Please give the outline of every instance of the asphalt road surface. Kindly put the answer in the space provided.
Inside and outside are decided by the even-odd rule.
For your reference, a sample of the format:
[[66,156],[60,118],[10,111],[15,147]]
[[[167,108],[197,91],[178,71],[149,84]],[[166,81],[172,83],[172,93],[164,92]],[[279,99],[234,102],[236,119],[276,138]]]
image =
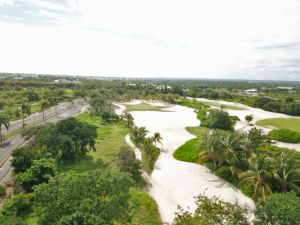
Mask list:
[[[75,100],[73,105],[70,103],[62,103],[58,105],[54,108],[49,109],[47,112],[45,110],[45,116],[47,113],[49,119],[43,121],[42,113],[39,113],[26,119],[27,126],[35,124],[39,121],[39,124],[48,123],[55,123],[59,121],[78,114],[88,106],[86,102],[82,100]],[[16,149],[20,146],[25,143],[25,140],[20,133],[3,142],[0,146],[0,180],[8,173],[11,167],[9,158],[12,151]],[[17,129],[22,128],[22,120],[11,123],[12,125],[9,130],[10,132]]]

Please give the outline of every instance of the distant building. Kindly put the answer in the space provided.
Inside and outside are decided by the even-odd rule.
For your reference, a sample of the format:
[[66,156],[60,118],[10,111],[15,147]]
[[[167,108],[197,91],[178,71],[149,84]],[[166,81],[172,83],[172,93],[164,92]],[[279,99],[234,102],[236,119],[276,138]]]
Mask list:
[[249,89],[243,90],[244,93],[252,96],[256,96],[258,94],[258,90],[255,88],[251,88],[253,89]]
[[283,90],[292,90],[296,88],[292,87],[276,87],[276,89]]

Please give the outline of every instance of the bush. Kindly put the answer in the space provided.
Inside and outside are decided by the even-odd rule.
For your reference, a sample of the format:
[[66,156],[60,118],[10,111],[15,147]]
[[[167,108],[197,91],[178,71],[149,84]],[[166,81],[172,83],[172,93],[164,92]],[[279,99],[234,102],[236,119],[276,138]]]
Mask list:
[[226,130],[231,130],[232,128],[233,123],[231,118],[230,117],[228,113],[222,110],[213,109],[209,111],[208,119],[209,125],[210,128]]
[[282,142],[291,143],[299,143],[300,141],[300,133],[286,129],[279,129],[277,130],[273,130],[268,133],[268,136],[270,139]]
[[4,216],[18,216],[24,212],[30,209],[31,205],[32,205],[31,200],[31,195],[20,193],[12,198],[5,201],[1,213]]
[[214,224],[235,225],[249,225],[247,218],[248,209],[239,207],[237,204],[233,204],[224,202],[216,197],[211,198],[211,199],[203,195],[198,196],[196,201],[197,207],[194,214],[191,213],[180,208],[180,211],[177,213],[173,223],[173,225],[189,225],[210,224]]
[[38,160],[34,160],[33,163],[32,167],[27,170],[23,173],[20,173],[17,181],[24,189],[26,192],[32,191],[33,186],[46,182],[53,176],[57,173],[56,164],[55,160],[53,159],[46,159],[45,158]]
[[6,191],[5,187],[1,186],[0,187],[0,197],[5,196],[6,195]]
[[293,191],[288,193],[279,193],[273,194],[267,197],[265,201],[263,200],[259,201],[256,207],[255,214],[256,220],[254,224],[257,225],[267,225],[271,224],[282,225],[294,225],[299,224],[300,218],[300,199]]

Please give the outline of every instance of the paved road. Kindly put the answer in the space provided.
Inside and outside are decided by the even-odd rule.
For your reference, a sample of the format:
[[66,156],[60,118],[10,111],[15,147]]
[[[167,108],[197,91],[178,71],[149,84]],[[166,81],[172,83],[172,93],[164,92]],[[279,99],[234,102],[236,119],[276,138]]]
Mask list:
[[[18,134],[8,139],[1,144],[0,145],[0,180],[7,174],[10,168],[10,161],[6,159],[8,159],[12,151],[22,145],[25,141],[21,134]],[[55,123],[68,117],[74,116],[81,112],[83,109],[87,107],[87,103],[82,100],[77,100],[73,106],[72,105],[71,103],[63,103],[58,105],[56,110],[57,112],[57,116],[56,113],[52,117],[47,120],[40,123],[38,124],[49,123]],[[21,120],[19,125],[18,121],[13,129],[18,129],[23,126],[22,125],[22,121]],[[35,118],[29,118],[27,121],[31,124],[32,124],[36,123],[34,119]],[[50,110],[54,110],[56,109],[52,109]],[[41,116],[43,115],[38,115]]]
[[[62,103],[61,103],[56,106],[49,109],[44,112],[45,119],[55,116],[57,114],[61,113],[68,108],[69,108],[73,105],[69,102],[64,102]],[[43,121],[43,113],[37,113],[33,114],[24,120],[26,126],[29,126],[39,122]],[[22,128],[23,124],[23,120],[21,118],[20,120],[14,121],[10,123],[10,125],[9,130],[3,129],[2,133],[5,135],[9,133],[18,129]],[[77,100],[74,100],[74,106],[77,105],[81,104],[83,100],[79,99],[75,99]]]

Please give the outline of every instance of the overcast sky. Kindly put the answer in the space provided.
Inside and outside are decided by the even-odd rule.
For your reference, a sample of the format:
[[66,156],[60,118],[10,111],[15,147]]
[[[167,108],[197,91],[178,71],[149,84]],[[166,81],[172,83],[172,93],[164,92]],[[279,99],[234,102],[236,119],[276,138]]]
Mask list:
[[0,0],[0,72],[11,72],[84,75],[111,76],[156,77],[236,78],[249,79],[261,79],[300,80],[300,0],[115,0]]

